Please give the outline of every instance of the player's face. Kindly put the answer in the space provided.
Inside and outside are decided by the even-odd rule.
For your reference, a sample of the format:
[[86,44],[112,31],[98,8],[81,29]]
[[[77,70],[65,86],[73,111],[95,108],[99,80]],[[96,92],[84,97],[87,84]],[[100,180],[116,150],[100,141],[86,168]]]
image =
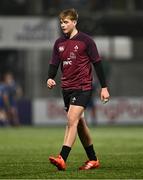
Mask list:
[[63,32],[63,33],[68,34],[72,33],[72,32],[74,29],[76,25],[76,21],[74,20],[69,19],[71,18],[64,18],[66,19],[61,19],[60,24],[61,22],[61,28]]

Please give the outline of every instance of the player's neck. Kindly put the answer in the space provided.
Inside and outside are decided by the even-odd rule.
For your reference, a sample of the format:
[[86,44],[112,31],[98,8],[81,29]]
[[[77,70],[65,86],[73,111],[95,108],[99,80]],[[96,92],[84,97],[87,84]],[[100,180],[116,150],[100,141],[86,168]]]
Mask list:
[[74,30],[70,33],[69,38],[70,39],[74,37],[78,32],[79,31],[75,28],[76,29],[72,29]]

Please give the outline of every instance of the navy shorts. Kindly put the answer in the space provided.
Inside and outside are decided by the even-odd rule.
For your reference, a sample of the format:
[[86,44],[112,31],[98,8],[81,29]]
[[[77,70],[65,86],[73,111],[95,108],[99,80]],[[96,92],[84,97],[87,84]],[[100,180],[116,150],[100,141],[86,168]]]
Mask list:
[[65,106],[65,110],[68,111],[70,105],[74,105],[81,106],[85,108],[88,106],[86,105],[90,102],[92,95],[92,90],[83,91],[81,90],[63,90],[62,92]]

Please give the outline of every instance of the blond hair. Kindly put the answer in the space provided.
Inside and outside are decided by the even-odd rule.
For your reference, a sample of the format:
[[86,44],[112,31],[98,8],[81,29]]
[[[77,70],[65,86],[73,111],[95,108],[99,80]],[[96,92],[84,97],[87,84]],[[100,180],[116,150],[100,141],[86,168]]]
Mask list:
[[73,8],[69,9],[67,9],[60,12],[59,17],[61,20],[65,19],[67,16],[70,20],[74,20],[77,21],[78,19],[78,15],[77,11]]

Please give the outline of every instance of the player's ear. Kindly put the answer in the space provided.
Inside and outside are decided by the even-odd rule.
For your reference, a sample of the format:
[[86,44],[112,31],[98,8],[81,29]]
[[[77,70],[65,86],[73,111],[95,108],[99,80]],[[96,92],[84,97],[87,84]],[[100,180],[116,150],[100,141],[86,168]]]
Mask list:
[[75,19],[73,22],[76,27],[77,22]]

